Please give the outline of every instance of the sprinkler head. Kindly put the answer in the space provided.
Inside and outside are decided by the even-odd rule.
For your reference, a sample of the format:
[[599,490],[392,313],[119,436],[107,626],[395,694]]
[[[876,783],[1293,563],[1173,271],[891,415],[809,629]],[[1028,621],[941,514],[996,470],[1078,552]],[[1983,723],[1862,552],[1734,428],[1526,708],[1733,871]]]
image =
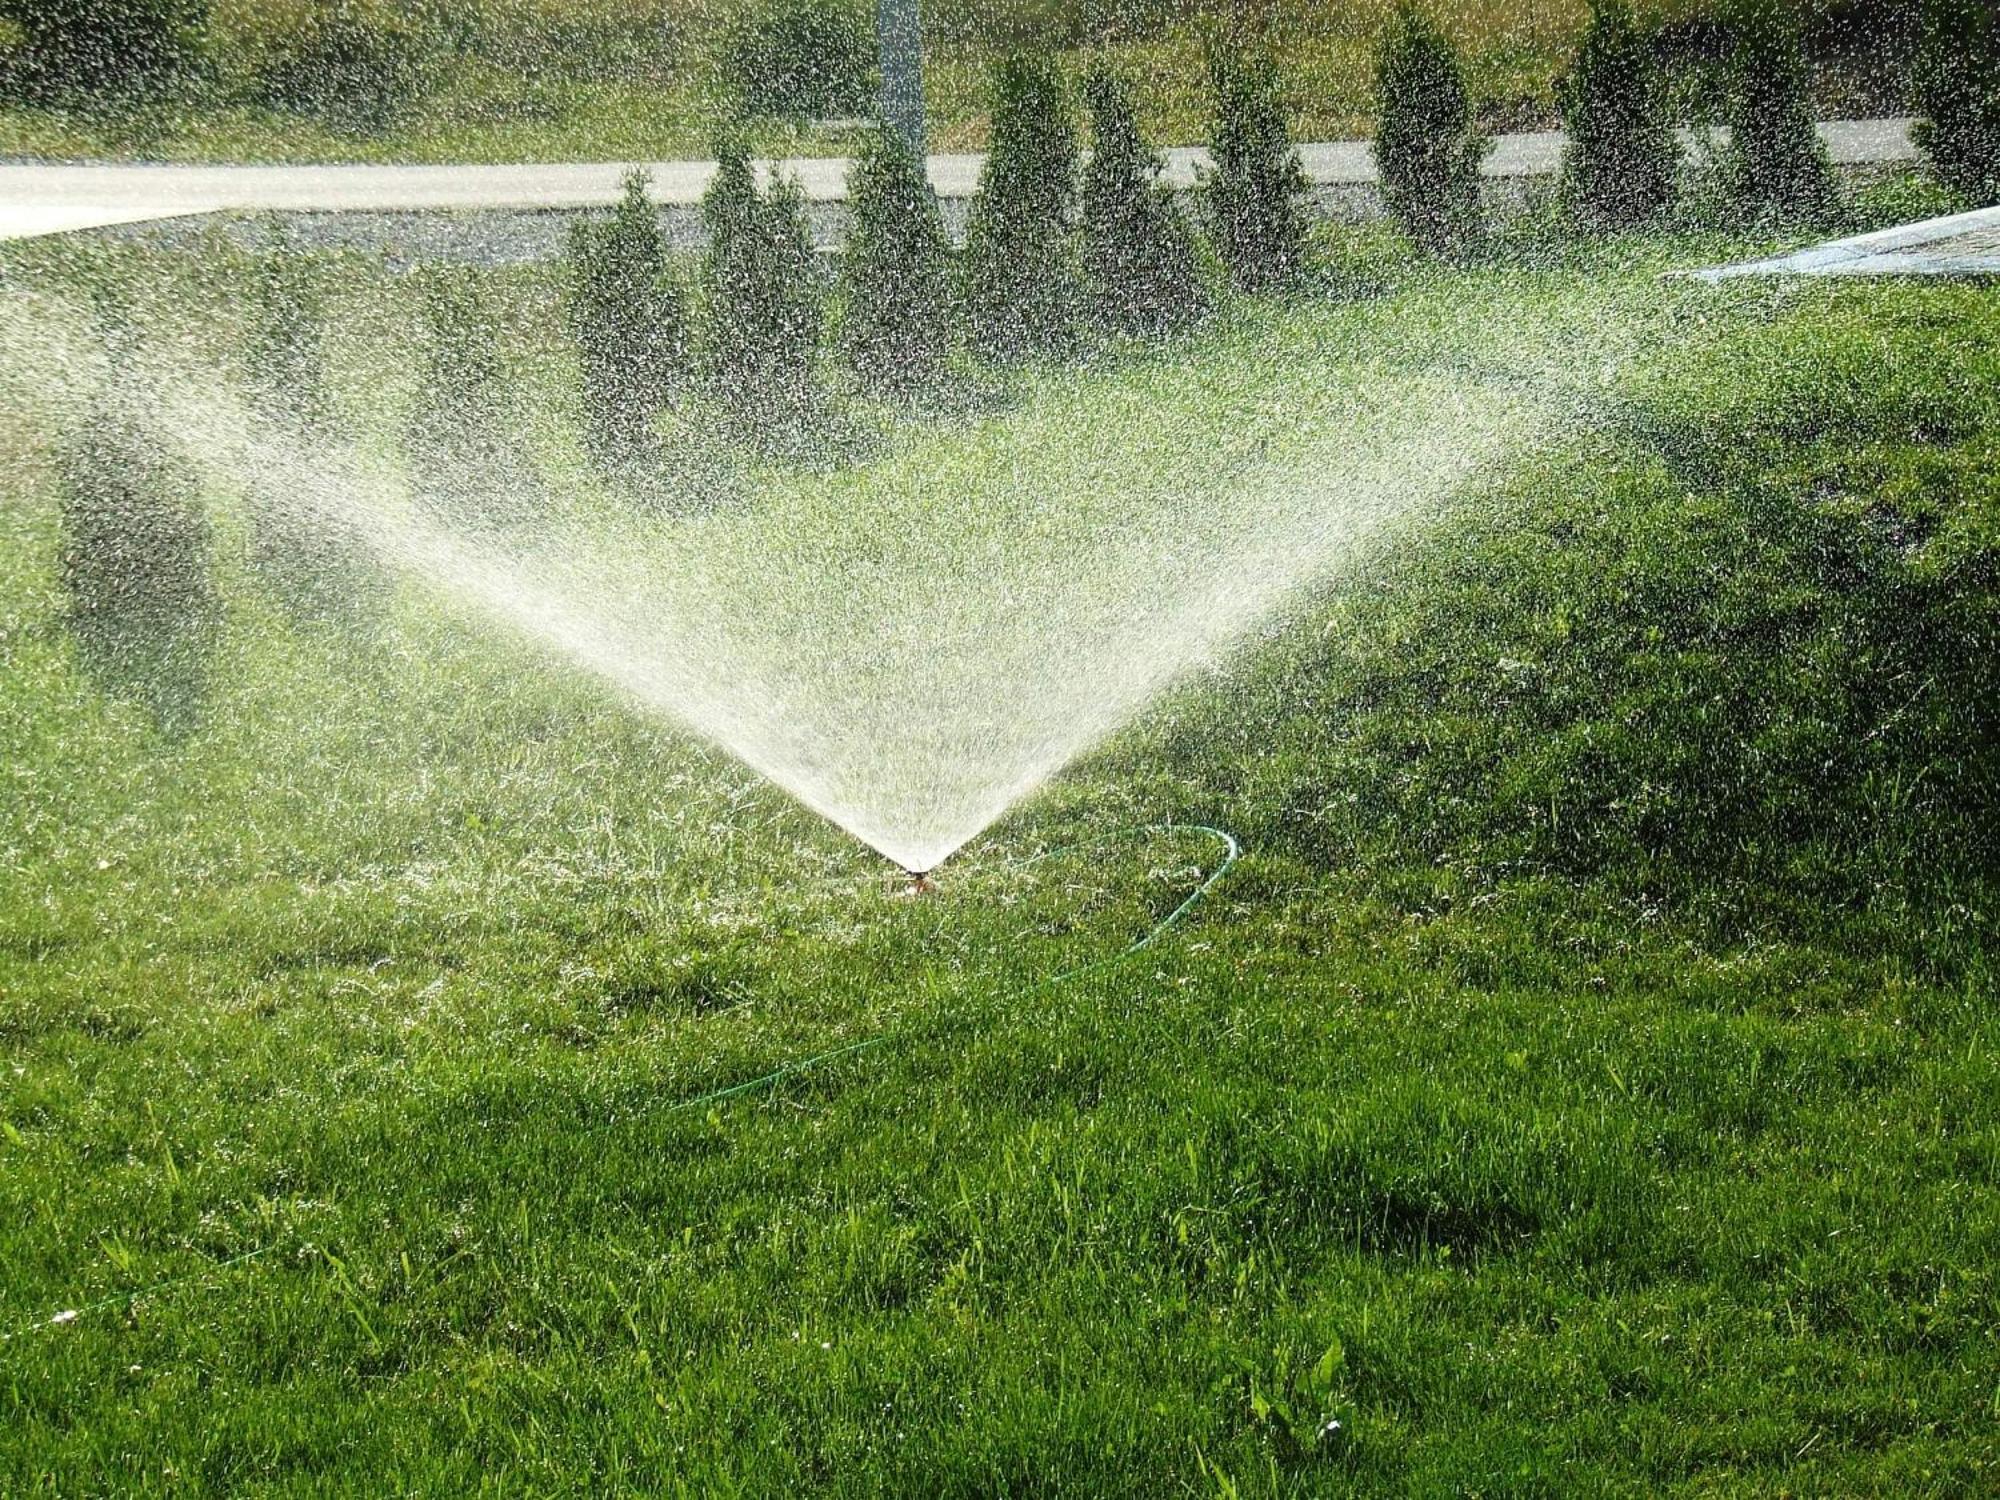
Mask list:
[[935,892],[936,887],[930,878],[930,871],[905,871],[910,881],[898,894],[908,897],[915,897]]

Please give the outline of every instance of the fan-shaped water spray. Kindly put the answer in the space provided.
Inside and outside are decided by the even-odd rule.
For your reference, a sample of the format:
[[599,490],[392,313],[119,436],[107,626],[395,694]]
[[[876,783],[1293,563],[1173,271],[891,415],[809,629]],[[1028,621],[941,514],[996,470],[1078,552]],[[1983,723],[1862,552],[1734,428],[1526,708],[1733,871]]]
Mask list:
[[[1488,326],[1454,329],[1448,360],[1433,350],[1319,361],[1288,350],[1280,400],[1261,365],[1279,356],[1253,339],[1221,343],[1200,369],[1160,364],[1157,377],[1093,383],[1091,377],[940,441],[911,443],[857,469],[785,478],[707,513],[662,518],[609,504],[556,506],[536,525],[496,531],[453,524],[414,499],[407,474],[379,443],[305,441],[254,415],[217,372],[168,356],[119,382],[218,484],[284,513],[335,516],[388,564],[465,602],[714,742],[909,871],[927,872],[1191,668],[1213,660],[1258,621],[1393,520],[1439,499],[1549,425],[1602,366],[1613,321],[1587,317],[1561,330]],[[43,361],[94,379],[73,318],[44,320]],[[1051,440],[1078,420],[1113,436],[1099,449]],[[1229,441],[1190,444],[1189,431],[1216,432],[1221,411]],[[27,337],[15,335],[10,364],[33,363]],[[1574,359],[1584,329],[1603,346]]]

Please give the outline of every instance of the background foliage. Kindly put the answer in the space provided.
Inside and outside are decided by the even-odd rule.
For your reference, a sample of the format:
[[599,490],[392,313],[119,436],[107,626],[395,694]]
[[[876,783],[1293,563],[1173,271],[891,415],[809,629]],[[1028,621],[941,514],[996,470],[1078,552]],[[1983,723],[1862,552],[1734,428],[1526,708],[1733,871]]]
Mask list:
[[[757,143],[815,150],[852,149],[850,137],[794,118],[800,108],[847,112],[840,96],[800,101],[798,89],[849,96],[872,65],[872,52],[852,46],[852,0],[722,0],[670,4],[663,0],[432,0],[391,9],[387,0],[214,0],[200,72],[207,84],[128,124],[0,109],[0,150],[293,158],[360,155],[418,159],[653,158],[701,154],[742,102],[746,40],[785,26],[829,27],[839,67],[815,63],[811,79],[773,64],[774,114],[757,125]],[[1249,4],[1001,0],[989,6],[947,1],[927,7],[927,86],[936,149],[980,149],[990,137],[989,71],[1000,55],[1023,46],[1051,51],[1073,84],[1094,64],[1110,64],[1132,83],[1144,135],[1163,144],[1203,140],[1210,125],[1207,60],[1215,48],[1268,50],[1293,93],[1300,139],[1366,136],[1374,121],[1371,64],[1389,0],[1331,6],[1288,0]],[[314,17],[333,4],[428,40],[414,103],[399,103],[371,136],[364,122],[272,117],[256,108],[268,75],[310,38]],[[1555,124],[1557,88],[1586,15],[1585,0],[1481,0],[1440,8],[1438,19],[1462,55],[1482,126],[1494,130]],[[1916,32],[1913,0],[1804,0],[1814,106],[1825,114],[1900,114],[1909,104],[1904,71]],[[1673,108],[1683,116],[1720,110],[1728,51],[1721,0],[1634,0],[1640,23],[1659,27]],[[0,21],[0,61],[10,53]]]

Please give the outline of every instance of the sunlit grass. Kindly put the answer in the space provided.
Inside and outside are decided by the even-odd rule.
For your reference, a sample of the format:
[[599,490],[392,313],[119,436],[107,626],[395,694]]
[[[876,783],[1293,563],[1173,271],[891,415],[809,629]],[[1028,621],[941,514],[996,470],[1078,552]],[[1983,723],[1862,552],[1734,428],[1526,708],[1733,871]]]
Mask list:
[[[578,1493],[1979,1493],[1995,1475],[2000,1177],[1992,989],[1998,302],[1974,286],[1744,287],[1686,309],[1679,343],[1629,367],[1579,426],[1308,597],[1231,669],[1189,684],[948,866],[936,898],[899,900],[879,862],[748,774],[415,587],[356,639],[290,625],[226,556],[230,656],[209,729],[174,747],[76,673],[56,617],[45,430],[15,418],[0,434],[0,1236],[0,1491]],[[1423,301],[1547,314],[1579,273],[1480,269],[1374,304],[1257,310],[1254,338],[1339,359],[1339,330]],[[1009,412],[1086,471],[1098,435],[1052,416],[1155,387],[1160,364],[1035,377]],[[1172,819],[1217,823],[1245,837],[1247,858],[1181,928],[1126,964],[1044,983],[1143,934],[1215,859],[1209,840],[1119,832]],[[1594,253],[1594,275],[1635,298],[1684,246]],[[688,1109],[685,1100],[875,1037],[767,1090]],[[393,297],[356,270],[344,306],[396,329]],[[162,316],[189,271],[154,266]],[[348,378],[397,362],[346,351]],[[196,292],[228,305],[226,265]]]

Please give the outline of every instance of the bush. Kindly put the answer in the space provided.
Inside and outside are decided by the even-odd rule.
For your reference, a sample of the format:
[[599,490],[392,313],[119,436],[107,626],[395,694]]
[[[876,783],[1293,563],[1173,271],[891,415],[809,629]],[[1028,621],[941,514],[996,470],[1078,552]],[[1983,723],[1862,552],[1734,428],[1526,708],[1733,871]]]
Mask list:
[[750,113],[803,119],[858,115],[871,110],[875,57],[872,31],[864,14],[847,0],[782,0],[778,6],[740,25],[729,41],[727,69],[744,109]]
[[416,403],[409,423],[407,448],[414,467],[418,497],[431,512],[452,524],[485,527],[518,524],[532,516],[541,490],[537,481],[510,443],[505,386],[491,319],[474,271],[436,269],[426,274],[422,289],[426,338]]
[[1377,62],[1378,125],[1374,148],[1385,204],[1392,219],[1426,253],[1449,256],[1463,254],[1482,234],[1479,165],[1490,143],[1476,130],[1470,98],[1456,51],[1431,18],[1406,0],[1384,30]]
[[1193,239],[1178,203],[1155,181],[1159,164],[1142,142],[1129,93],[1116,78],[1100,70],[1085,85],[1092,122],[1092,153],[1084,174],[1082,197],[1083,259],[1095,312],[1102,325],[1117,332],[1148,334],[1185,326],[1203,313],[1208,299],[1200,278]]
[[975,348],[988,359],[1013,359],[1036,353],[1062,353],[1073,347],[1082,299],[1081,274],[1075,247],[1077,140],[1066,109],[1061,78],[1052,64],[1013,55],[996,68],[992,144],[970,209],[965,252],[965,289],[970,335]]
[[107,689],[138,700],[164,729],[178,733],[193,728],[204,700],[221,611],[210,573],[212,538],[195,474],[169,452],[136,389],[114,375],[112,384],[87,414],[85,425],[63,456],[59,480],[61,535],[58,571],[69,603],[67,622],[86,670]]
[[318,0],[294,31],[280,41],[259,72],[258,99],[267,106],[317,119],[340,131],[377,132],[389,128],[421,99],[431,86],[437,41],[419,16],[365,0]]
[[598,461],[615,466],[650,454],[656,445],[651,423],[684,385],[688,349],[686,312],[680,291],[671,278],[657,213],[647,194],[648,176],[636,171],[625,177],[623,200],[609,217],[575,219],[569,236],[566,316],[581,358],[588,443]]
[[1262,54],[1240,57],[1217,52],[1209,64],[1217,126],[1212,151],[1214,166],[1202,184],[1215,248],[1237,286],[1251,291],[1290,283],[1303,269],[1306,261],[1307,221],[1304,202],[1309,189],[1290,137],[1285,105],[1274,65]]
[[718,171],[702,201],[702,215],[711,241],[707,263],[705,368],[709,385],[748,436],[763,442],[782,435],[808,417],[816,404],[815,361],[824,323],[821,276],[813,254],[803,195],[796,183],[780,180],[760,196],[751,164],[741,144],[733,141],[718,151]]
[[1796,18],[1779,0],[1748,0],[1737,14],[1729,116],[1731,139],[1725,160],[1733,192],[1742,204],[1765,213],[1817,222],[1829,219],[1838,205],[1838,190],[1831,163],[1815,128]]
[[207,0],[0,0],[0,22],[12,23],[22,36],[17,59],[5,77],[11,92],[33,103],[72,107],[107,106],[155,99],[184,84],[199,64]]
[[297,432],[319,432],[330,424],[332,409],[323,360],[321,297],[304,258],[295,251],[281,231],[273,232],[256,264],[253,289],[246,311],[244,365],[251,404],[261,419]]
[[2000,35],[1989,0],[1933,0],[1927,8],[1913,85],[1919,114],[1914,137],[1939,182],[1978,205],[2000,203]]
[[953,342],[953,298],[951,252],[935,195],[910,149],[892,131],[880,130],[870,136],[848,184],[852,223],[843,258],[844,307],[841,340],[844,354],[865,388],[906,398],[935,387],[942,379]]
[[[335,421],[323,354],[321,298],[307,261],[275,234],[259,261],[254,289],[249,303],[244,356],[250,404],[260,418],[308,459],[313,445],[331,436]],[[299,500],[279,488],[287,470],[281,465],[254,494],[249,543],[250,563],[288,608],[309,617],[350,617],[378,578],[365,544],[351,522]]]
[[1562,86],[1563,117],[1568,139],[1562,172],[1573,210],[1585,227],[1608,230],[1630,227],[1654,216],[1672,202],[1679,154],[1649,41],[1636,24],[1629,0],[1592,0],[1590,16],[1572,71]]

